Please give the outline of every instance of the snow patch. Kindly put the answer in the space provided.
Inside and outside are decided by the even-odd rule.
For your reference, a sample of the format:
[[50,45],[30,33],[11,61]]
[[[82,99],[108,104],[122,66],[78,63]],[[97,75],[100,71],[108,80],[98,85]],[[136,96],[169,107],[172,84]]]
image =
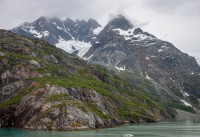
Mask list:
[[192,105],[184,100],[180,100],[184,103],[184,105],[192,107]]
[[125,71],[126,70],[126,66],[124,65],[120,67],[117,67],[117,66],[120,62],[120,61],[116,63],[115,68],[120,72],[121,71]]
[[66,27],[64,27],[65,29],[63,30],[69,35],[70,35],[73,40],[75,40],[75,38],[66,30],[68,30],[70,29],[66,29]]
[[156,58],[157,56],[152,55],[151,58]]
[[[151,42],[150,44],[149,41],[145,41],[145,44],[143,45],[144,47],[148,47],[155,44],[156,42]],[[153,38],[152,38],[153,39]],[[146,44],[146,45],[145,45]]]
[[134,38],[138,38],[139,40],[143,40],[148,38],[151,39],[150,37],[144,34],[138,34],[133,36]]
[[169,49],[171,47],[163,46],[161,48],[156,51],[161,52],[162,52]]
[[57,26],[57,29],[62,30],[63,30],[61,27]]
[[35,30],[31,29],[28,31],[34,35],[34,36],[38,38],[42,38],[42,34]]
[[91,60],[89,59],[95,55],[93,54],[88,57],[83,57],[83,60],[87,60],[85,61],[89,60]]
[[190,95],[188,93],[181,90],[180,92],[181,92],[184,97],[188,97]]
[[150,60],[150,58],[148,57],[144,58],[147,60]]
[[175,80],[171,78],[169,79],[172,80],[174,83]]
[[147,72],[145,72],[146,78],[146,79],[153,80],[153,79],[148,76]]
[[188,93],[184,92],[183,91],[183,96],[189,97],[188,96],[190,95]]
[[125,40],[130,40],[133,38],[137,38],[138,40],[131,40],[133,41],[138,41],[139,40],[140,42],[140,40],[149,39],[153,39],[153,38],[144,34],[140,34],[134,35],[133,33],[135,29],[136,28],[125,30],[123,30],[118,28],[116,29],[111,29],[114,31],[118,31],[119,35],[120,35],[124,36]]
[[162,49],[158,49],[158,52],[162,52],[164,50]]
[[48,31],[44,31],[43,33],[42,31],[43,36],[47,37],[47,35],[48,37],[50,33]]
[[93,30],[93,34],[98,35],[103,29],[103,27],[97,27],[97,28]]
[[127,30],[123,30],[118,28],[117,29],[113,29],[113,31],[118,31],[119,35],[120,35],[124,36],[125,40],[129,40],[133,38],[131,37],[133,34],[133,30],[134,32],[135,28]]
[[124,64],[123,66],[119,67],[115,66],[116,69],[120,72],[121,71],[125,71],[126,69]]
[[126,36],[130,36],[134,34],[133,33],[135,29],[136,28],[125,30],[124,30],[117,28],[118,29],[113,29],[114,31],[118,31],[120,35]]
[[171,47],[163,46],[160,48],[166,50],[170,48]]
[[71,40],[67,41],[60,37],[59,40],[59,41],[56,45],[55,43],[56,47],[57,47],[62,49],[69,53],[74,53],[72,52],[78,51],[78,54],[77,55],[82,58],[83,56],[89,49],[92,45],[89,43],[88,43],[81,41],[75,40]]

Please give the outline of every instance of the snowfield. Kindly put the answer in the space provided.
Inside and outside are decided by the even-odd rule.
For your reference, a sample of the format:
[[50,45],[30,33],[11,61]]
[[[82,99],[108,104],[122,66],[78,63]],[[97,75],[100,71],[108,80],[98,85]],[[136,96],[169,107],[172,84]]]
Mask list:
[[61,38],[60,38],[58,43],[54,45],[57,45],[55,46],[62,49],[69,53],[78,52],[77,56],[78,55],[81,59],[83,56],[89,49],[92,45],[89,43],[88,43],[81,41],[75,40],[71,40],[67,41]]

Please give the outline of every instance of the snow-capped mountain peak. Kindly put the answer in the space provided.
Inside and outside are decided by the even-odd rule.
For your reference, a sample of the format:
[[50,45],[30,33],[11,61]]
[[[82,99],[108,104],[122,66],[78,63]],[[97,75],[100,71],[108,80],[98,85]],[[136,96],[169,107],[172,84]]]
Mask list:
[[40,17],[35,21],[31,23],[24,23],[18,27],[12,29],[13,32],[30,37],[42,38],[43,39],[57,46],[58,47],[62,48],[67,51],[67,52],[76,54],[82,57],[87,50],[89,49],[91,45],[90,43],[98,34],[102,28],[101,27],[97,21],[93,19],[89,19],[88,21],[84,20],[73,20],[69,18],[63,21],[58,18],[52,18]]

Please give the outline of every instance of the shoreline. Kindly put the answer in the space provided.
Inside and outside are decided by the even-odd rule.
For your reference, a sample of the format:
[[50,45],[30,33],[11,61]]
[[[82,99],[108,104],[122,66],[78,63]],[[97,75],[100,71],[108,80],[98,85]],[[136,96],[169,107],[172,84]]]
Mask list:
[[177,119],[181,118],[182,120],[182,118],[186,119],[193,118],[200,118],[200,115],[196,114],[181,110],[177,109],[175,109],[177,113],[177,115],[173,118],[164,118],[158,119],[154,121],[148,122],[150,121],[143,122],[145,121],[141,122],[135,123],[128,121],[123,121],[117,125],[107,127],[97,128],[88,128],[72,129],[67,130],[53,129],[34,129],[22,127],[0,127],[0,129],[15,129],[19,130],[36,131],[40,131],[57,132],[77,132],[84,131],[99,130],[104,129],[113,128],[129,125],[135,125],[144,124],[157,123],[170,119]]
[[114,128],[115,128],[128,125],[135,125],[144,124],[157,123],[165,119],[164,117],[164,119],[160,119],[155,121],[147,122],[140,122],[136,123],[130,122],[126,122],[122,121],[121,124],[113,126],[108,127],[96,128],[87,128],[83,129],[85,128],[81,129],[67,130],[51,129],[33,129],[21,127],[0,127],[0,129],[15,129],[19,130],[34,131],[41,131],[56,132],[77,132],[86,131],[99,130],[111,128],[111,129]]

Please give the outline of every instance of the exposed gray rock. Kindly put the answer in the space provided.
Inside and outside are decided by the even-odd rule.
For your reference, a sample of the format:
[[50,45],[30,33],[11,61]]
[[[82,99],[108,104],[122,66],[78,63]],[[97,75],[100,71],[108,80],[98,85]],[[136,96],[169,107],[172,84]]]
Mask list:
[[27,83],[26,83],[23,81],[19,81],[17,82],[11,83],[0,88],[0,93],[1,99],[0,97],[0,102],[2,102],[8,99],[9,99],[17,94],[18,94],[19,91],[26,88],[27,87]]
[[105,108],[105,105],[103,101],[102,103],[103,98],[102,95],[98,94],[96,91],[91,89],[92,90],[87,90],[87,91],[83,89],[77,89],[79,90],[72,88],[68,88],[69,95],[73,96],[73,97],[78,99],[81,100],[85,101],[89,101],[93,103],[97,106],[103,110],[108,113]]
[[30,60],[29,63],[35,68],[41,68],[40,64],[36,61],[34,60]]
[[68,95],[69,94],[67,89],[63,87],[59,86],[52,85],[54,86],[47,84],[46,91],[45,90],[45,95],[50,95],[63,94],[67,94]]
[[47,60],[57,64],[58,62],[58,61],[55,57],[54,55],[48,55],[44,57],[47,59]]
[[68,121],[71,125],[72,124],[74,123],[75,120],[75,122],[85,126],[89,126],[86,128],[95,128],[95,125],[96,121],[93,114],[92,113],[88,113],[88,114],[75,107],[73,107],[69,106],[68,108],[67,106],[67,113],[68,111],[67,116],[69,118]]
[[0,52],[0,56],[4,56],[6,55],[2,52]]

